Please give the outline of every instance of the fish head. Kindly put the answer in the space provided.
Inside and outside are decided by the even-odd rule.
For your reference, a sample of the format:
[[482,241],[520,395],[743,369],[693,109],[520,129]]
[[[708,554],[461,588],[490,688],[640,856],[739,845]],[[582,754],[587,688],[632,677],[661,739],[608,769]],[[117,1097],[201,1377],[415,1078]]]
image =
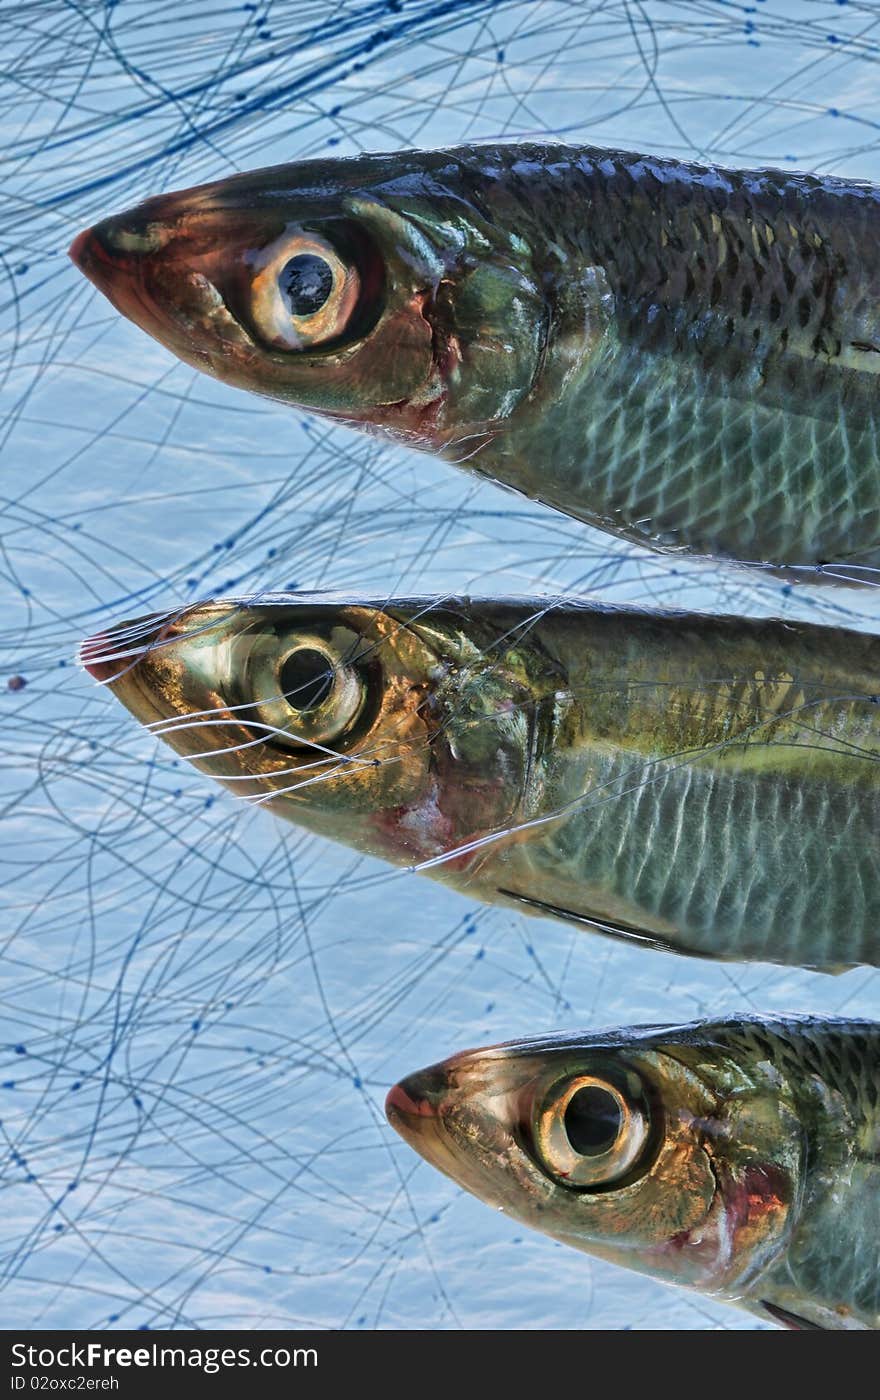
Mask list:
[[118,309],[187,363],[226,382],[423,447],[468,455],[528,391],[539,365],[549,312],[524,239],[483,216],[469,192],[467,172],[452,152],[305,162],[251,173],[156,197],[82,232],[71,246],[71,257]]
[[389,1093],[385,1110],[392,1125],[423,1157],[475,1196],[531,1227],[579,1249],[671,1282],[735,1297],[776,1255],[786,1238],[800,1177],[801,1130],[771,1081],[748,1071],[711,1043],[685,1045],[647,1029],[591,1036],[551,1036],[462,1053],[400,1081]]
[[202,770],[244,796],[270,805],[277,813],[361,850],[403,864],[432,859],[516,819],[535,714],[528,669],[541,670],[540,659],[508,643],[495,657],[486,656],[487,641],[465,604],[327,602],[324,595],[276,595],[277,601],[217,601],[122,624],[83,643],[81,661],[145,725]]

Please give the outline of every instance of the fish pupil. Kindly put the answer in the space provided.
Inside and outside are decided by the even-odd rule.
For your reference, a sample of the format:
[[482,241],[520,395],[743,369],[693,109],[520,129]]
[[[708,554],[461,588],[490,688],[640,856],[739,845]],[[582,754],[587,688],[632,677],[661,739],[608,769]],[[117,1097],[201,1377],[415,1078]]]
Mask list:
[[330,266],[324,259],[314,254],[303,253],[291,258],[282,270],[279,279],[279,284],[293,315],[300,317],[314,315],[324,306],[332,290],[333,274]]
[[328,696],[332,688],[334,679],[333,671],[327,656],[313,648],[303,647],[292,653],[283,664],[279,679],[282,692],[296,710],[302,713],[308,713],[318,708]]
[[598,1086],[585,1086],[577,1091],[569,1101],[564,1114],[564,1128],[573,1151],[582,1156],[596,1156],[608,1151],[614,1144],[619,1134],[621,1123],[621,1110],[615,1096]]

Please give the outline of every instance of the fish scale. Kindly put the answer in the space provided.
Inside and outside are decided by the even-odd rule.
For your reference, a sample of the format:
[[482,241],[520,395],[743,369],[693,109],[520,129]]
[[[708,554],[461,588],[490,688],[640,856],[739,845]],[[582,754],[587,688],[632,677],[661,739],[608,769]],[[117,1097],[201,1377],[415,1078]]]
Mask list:
[[[542,494],[555,493],[550,503],[560,508],[589,495],[592,463],[605,460],[602,478],[603,521],[641,541],[683,543],[703,554],[731,556],[741,560],[844,561],[852,557],[869,567],[880,566],[880,548],[854,551],[853,540],[878,528],[880,489],[872,491],[874,467],[865,478],[856,465],[873,452],[879,428],[876,420],[852,442],[842,420],[826,424],[807,418],[793,419],[761,404],[733,402],[681,385],[676,393],[665,374],[654,385],[638,379],[631,356],[619,355],[584,379],[579,395],[569,390],[571,418],[565,438],[558,442],[544,426],[534,428],[533,452],[540,453]],[[483,452],[474,469],[496,472],[498,459],[522,448],[520,442],[508,449],[503,440]],[[569,447],[579,424],[586,424],[581,455],[571,453]]]
[[[583,787],[599,794],[593,801],[588,794],[562,828],[517,849],[504,880],[518,889],[544,889],[556,882],[585,890],[599,888],[626,907],[643,911],[644,929],[675,927],[678,946],[695,954],[781,962],[877,962],[880,957],[880,926],[865,919],[865,905],[880,882],[880,799],[857,806],[848,795],[823,782],[788,788],[754,774],[746,780],[724,773],[673,764],[653,765],[639,782],[628,759],[594,763]],[[829,883],[829,867],[839,862],[847,876]],[[636,792],[623,794],[637,781]]]
[[[876,191],[829,180],[725,172],[714,195],[695,168],[607,154],[596,177],[589,156],[572,162],[587,174],[579,193],[594,217],[584,221],[585,254],[601,262],[619,306],[598,358],[589,362],[579,383],[567,391],[564,441],[545,431],[541,437],[541,498],[564,510],[589,499],[591,466],[607,452],[603,516],[617,517],[623,530],[664,543],[677,541],[700,553],[801,563],[852,558],[876,567],[880,476],[877,454],[876,375],[872,366],[855,374],[835,367],[835,359],[808,344],[792,386],[801,390],[798,408],[780,401],[778,389],[767,404],[755,364],[779,346],[752,345],[750,355],[736,341],[746,288],[752,316],[780,305],[771,323],[777,343],[784,329],[815,340],[823,325],[854,335],[853,324],[831,304],[849,286],[857,309],[865,297],[878,301],[876,236],[868,249],[857,242],[880,218]],[[695,219],[673,249],[664,241],[662,262],[644,256],[666,224],[687,225],[687,207],[705,199],[718,226],[713,236]],[[717,310],[727,315],[726,328],[713,323],[714,357],[697,355],[687,343],[688,332]],[[717,284],[722,227],[746,255],[726,285]],[[490,445],[475,468],[488,470],[490,458],[519,456],[524,444],[507,436]],[[780,225],[780,207],[805,224],[801,233],[790,223],[769,243],[757,234],[757,222]],[[711,257],[699,288],[691,273],[698,245]],[[643,200],[607,192],[627,183],[646,192]],[[588,429],[581,454],[570,451],[570,440],[584,423]],[[858,430],[860,416],[867,422],[854,445],[846,433],[848,420]],[[603,241],[595,225],[613,226],[621,237]],[[621,306],[636,304],[648,313],[644,318],[622,314]],[[611,417],[618,423],[609,453],[607,431]]]

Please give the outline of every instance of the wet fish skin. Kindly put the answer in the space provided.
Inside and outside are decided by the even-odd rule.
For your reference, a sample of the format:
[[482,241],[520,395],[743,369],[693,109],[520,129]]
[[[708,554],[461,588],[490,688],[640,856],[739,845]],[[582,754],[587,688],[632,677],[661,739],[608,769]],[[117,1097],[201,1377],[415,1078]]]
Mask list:
[[[807,624],[667,613],[530,599],[368,600],[308,594],[203,604],[115,629],[84,644],[83,661],[133,714],[209,775],[313,831],[399,865],[415,866],[474,898],[565,919],[653,946],[714,958],[767,961],[829,969],[880,962],[880,773],[880,638]],[[285,667],[305,651],[330,691],[317,706],[302,708]]]
[[[385,1111],[392,1125],[424,1158],[472,1194],[528,1226],[609,1261],[747,1308],[760,1316],[800,1329],[877,1329],[880,1325],[880,1027],[866,1022],[796,1018],[776,1021],[739,1020],[572,1035],[553,1034],[460,1054],[406,1078],[389,1092]],[[593,1091],[579,1112],[578,1086]]]
[[[231,384],[311,409],[422,448],[613,533],[655,548],[782,566],[834,565],[822,577],[869,580],[880,560],[880,190],[865,183],[779,171],[729,171],[613,150],[530,143],[304,162],[246,174],[155,198],[78,236],[71,255],[118,308],[188,363]],[[323,313],[281,327],[277,284],[287,253],[318,248],[317,239],[339,276]]]

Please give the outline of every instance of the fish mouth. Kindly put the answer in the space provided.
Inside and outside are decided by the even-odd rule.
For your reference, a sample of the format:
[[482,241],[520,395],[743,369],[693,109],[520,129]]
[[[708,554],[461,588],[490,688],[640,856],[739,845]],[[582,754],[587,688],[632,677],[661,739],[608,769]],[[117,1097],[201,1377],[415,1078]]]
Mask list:
[[70,245],[69,256],[80,271],[111,299],[120,277],[133,275],[144,252],[148,251],[149,240],[142,223],[123,216],[113,216],[80,232]]
[[115,685],[126,677],[145,657],[173,635],[176,630],[176,615],[152,614],[130,622],[125,622],[98,633],[82,642],[78,654],[78,661],[91,677],[102,684]]
[[[177,645],[201,629],[192,626],[189,611],[185,610],[151,615],[110,627],[86,639],[79,648],[78,662],[91,678],[109,690],[113,696],[141,725],[187,759],[197,759],[218,748],[217,730],[210,726],[221,699],[204,691],[198,678],[192,683]],[[238,752],[238,741],[232,751]],[[209,769],[212,776],[221,775]]]
[[80,645],[77,658],[84,670],[95,680],[101,684],[110,684],[115,678],[118,670],[112,663],[114,659],[111,652],[110,633],[100,633],[83,641]]
[[386,1099],[386,1113],[392,1125],[401,1130],[399,1124],[408,1127],[412,1121],[419,1123],[438,1116],[440,1103],[448,1087],[447,1075],[441,1066],[434,1066],[406,1077],[391,1088]]
[[95,260],[96,242],[94,229],[90,227],[83,230],[73,239],[68,251],[69,257],[83,274],[93,280],[91,269]]
[[156,301],[155,275],[160,261],[155,255],[165,248],[171,236],[169,217],[174,211],[167,198],[160,196],[131,211],[109,217],[77,234],[69,248],[69,256],[75,265],[122,315],[133,321],[163,343],[168,335],[167,319]]
[[435,1165],[443,1167],[437,1158],[441,1153],[443,1135],[441,1108],[448,1094],[449,1082],[443,1066],[434,1066],[410,1075],[391,1087],[386,1097],[385,1111],[388,1122],[410,1146]]
[[469,1105],[473,1088],[469,1075],[472,1060],[466,1052],[447,1061],[410,1074],[391,1088],[384,1103],[387,1120],[404,1141],[433,1167],[479,1198],[494,1205],[497,1183],[493,1183],[491,1170],[487,1172],[485,1160],[495,1148],[493,1125],[479,1105]]
[[509,1103],[502,1094],[501,1115],[486,1096],[487,1086],[482,1078],[484,1062],[481,1052],[462,1052],[449,1060],[411,1074],[391,1087],[385,1102],[386,1119],[404,1141],[434,1168],[489,1206],[506,1209],[518,1218],[516,1181],[512,1190],[506,1178],[514,1146],[508,1120]]

